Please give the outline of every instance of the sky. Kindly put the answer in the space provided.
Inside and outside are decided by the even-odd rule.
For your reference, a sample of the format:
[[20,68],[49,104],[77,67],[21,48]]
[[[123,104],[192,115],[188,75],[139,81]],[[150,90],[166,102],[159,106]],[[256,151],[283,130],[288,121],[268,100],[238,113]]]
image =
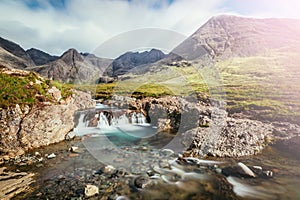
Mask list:
[[[300,18],[300,0],[83,0],[0,0],[0,36],[4,38],[15,42],[22,46],[24,49],[37,48],[53,55],[60,55],[70,48],[74,48],[81,52],[96,52],[95,50],[102,46],[102,51],[96,54],[101,57],[115,57],[118,52],[113,49],[119,49],[115,40],[121,39],[125,46],[135,42],[135,40],[146,40],[150,37],[157,37],[163,32],[171,35],[162,39],[172,38],[174,47],[182,40],[189,36],[199,28],[211,17],[221,14],[229,14],[260,18],[268,18],[272,17],[281,18]],[[171,46],[163,45],[161,47],[172,48]],[[129,48],[134,48],[139,49],[137,45]],[[132,36],[127,38],[129,32]],[[171,49],[164,49],[167,51]]]

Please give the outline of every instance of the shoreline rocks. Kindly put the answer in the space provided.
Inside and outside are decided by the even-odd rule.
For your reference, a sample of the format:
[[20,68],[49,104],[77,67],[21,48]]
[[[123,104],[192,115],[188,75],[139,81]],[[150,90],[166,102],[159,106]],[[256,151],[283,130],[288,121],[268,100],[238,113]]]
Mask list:
[[13,158],[23,154],[30,149],[36,148],[59,142],[65,140],[66,136],[74,127],[74,115],[77,110],[88,109],[86,108],[95,107],[95,103],[92,99],[90,94],[73,90],[73,95],[62,102],[50,103],[44,102],[31,108],[27,106],[21,109],[18,104],[13,108],[11,107],[7,109],[0,109],[0,151],[0,157],[7,156]]
[[277,140],[287,139],[300,134],[300,127],[294,124],[278,122],[269,123],[251,119],[238,117],[239,118],[229,117],[222,102],[214,102],[211,104],[206,101],[200,101],[193,97],[167,97],[155,98],[149,97],[142,99],[129,98],[116,96],[110,100],[105,101],[104,103],[113,106],[120,106],[132,110],[138,111],[145,114],[147,121],[158,128],[158,132],[167,132],[177,136],[182,144],[187,150],[185,155],[197,157],[202,156],[227,157],[237,157],[254,155],[262,151],[268,145]]

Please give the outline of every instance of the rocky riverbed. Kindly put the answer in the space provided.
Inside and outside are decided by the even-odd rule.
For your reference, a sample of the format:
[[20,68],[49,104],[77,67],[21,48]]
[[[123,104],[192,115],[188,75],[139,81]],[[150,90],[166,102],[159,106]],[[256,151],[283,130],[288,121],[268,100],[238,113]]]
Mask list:
[[[176,97],[169,97],[157,99],[149,98],[139,100],[128,98],[119,97],[104,103],[124,108],[128,111],[111,111],[97,110],[82,111],[72,122],[77,126],[82,123],[95,132],[83,134],[79,137],[46,147],[30,146],[26,154],[4,155],[0,161],[2,167],[1,176],[6,177],[0,181],[3,186],[13,182],[15,189],[3,188],[0,194],[1,198],[6,199],[13,197],[17,199],[164,199],[266,199],[282,198],[297,199],[300,195],[291,183],[299,185],[299,181],[294,177],[299,177],[298,168],[299,160],[285,155],[297,151],[296,145],[300,127],[296,125],[278,122],[266,123],[245,118],[229,117],[226,111],[220,105],[212,106],[206,102],[202,102]],[[131,135],[128,127],[99,127],[101,116],[112,121],[105,124],[109,126],[118,118],[137,116],[143,114],[147,122],[151,122],[152,127],[136,124],[134,128],[144,137]],[[70,139],[71,134],[64,134],[62,139]],[[148,137],[146,133],[150,130],[154,132]],[[113,113],[119,113],[114,120]],[[274,143],[274,147],[267,147]],[[86,130],[83,128],[76,131]]]
[[[30,188],[26,188],[13,199],[136,199],[298,199],[300,195],[297,189],[300,183],[298,166],[300,161],[286,156],[277,146],[266,148],[260,155],[235,159],[201,159],[189,157],[183,157],[169,149],[156,149],[151,146],[147,146],[144,140],[141,144],[119,147],[122,151],[130,153],[137,153],[141,155],[140,159],[133,160],[130,166],[121,166],[122,160],[129,158],[125,155],[110,163],[103,163],[93,156],[86,147],[85,141],[94,138],[80,138],[71,141],[67,141],[46,147],[37,149],[18,158],[5,161],[6,170],[1,172],[1,183],[13,178],[5,178],[4,174],[13,177],[17,176],[23,180],[22,184],[31,183]],[[2,189],[2,199],[8,198],[14,193]]]

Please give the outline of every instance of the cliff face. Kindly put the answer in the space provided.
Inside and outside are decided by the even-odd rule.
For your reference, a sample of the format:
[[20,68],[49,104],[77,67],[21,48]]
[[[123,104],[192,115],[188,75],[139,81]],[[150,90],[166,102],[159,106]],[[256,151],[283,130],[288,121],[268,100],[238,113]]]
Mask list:
[[[40,89],[40,92],[45,94],[38,94],[38,92],[32,88],[28,88],[28,86],[36,87],[46,83],[43,82],[37,78],[35,82],[33,81],[24,86],[27,88],[27,92],[32,91],[34,96],[39,97],[34,104],[9,104],[6,108],[4,107],[0,108],[0,158],[5,155],[12,157],[23,154],[27,150],[59,142],[65,139],[66,134],[74,127],[74,114],[76,110],[90,108],[95,106],[91,98],[91,95],[83,92],[72,90],[72,94],[66,98],[62,98],[62,93],[56,86],[49,86],[44,90]],[[27,81],[24,77],[28,72],[20,70],[3,70],[6,74],[12,72],[11,76],[23,77],[23,82]],[[10,98],[8,93],[4,97]],[[11,94],[12,98],[15,94]]]
[[23,154],[26,150],[43,146],[59,142],[65,139],[67,133],[73,129],[74,123],[74,114],[76,110],[94,107],[94,103],[91,99],[91,95],[81,92],[74,91],[73,96],[67,99],[61,104],[46,104],[42,106],[41,105],[30,108],[26,105],[22,110],[18,104],[15,107],[6,109],[1,109],[0,114],[0,157],[8,154],[11,157]]

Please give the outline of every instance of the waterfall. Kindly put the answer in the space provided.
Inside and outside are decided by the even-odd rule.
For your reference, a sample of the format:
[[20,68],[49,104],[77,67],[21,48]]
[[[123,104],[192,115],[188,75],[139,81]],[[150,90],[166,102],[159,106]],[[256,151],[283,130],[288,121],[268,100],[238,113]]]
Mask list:
[[110,126],[109,122],[107,118],[102,111],[99,116],[98,127],[105,127],[105,128]]
[[118,118],[118,125],[122,125],[129,124],[129,120],[127,116],[124,114],[122,115]]
[[112,113],[108,113],[104,114],[104,112],[100,112],[100,114],[96,114],[95,117],[95,118],[99,118],[98,124],[98,128],[118,127],[120,126],[129,125],[127,124],[140,125],[147,124],[145,116],[141,113],[137,113],[135,112],[128,114],[125,113],[120,115]]
[[74,127],[73,133],[78,136],[88,135],[97,135],[97,137],[104,134],[120,134],[135,137],[144,137],[150,135],[146,130],[145,132],[145,127],[151,127],[151,125],[146,122],[146,117],[142,113],[134,112],[128,112],[128,110],[124,110],[110,107],[106,108],[100,104],[98,104],[96,109],[91,109],[84,111],[80,111],[78,117],[78,123],[76,127]]
[[141,113],[134,113],[136,112],[132,113],[131,118],[132,125],[133,124],[146,124],[146,117]]
[[144,115],[141,113],[139,113],[135,116],[137,116],[137,123],[140,124],[145,124],[146,123],[146,119]]

